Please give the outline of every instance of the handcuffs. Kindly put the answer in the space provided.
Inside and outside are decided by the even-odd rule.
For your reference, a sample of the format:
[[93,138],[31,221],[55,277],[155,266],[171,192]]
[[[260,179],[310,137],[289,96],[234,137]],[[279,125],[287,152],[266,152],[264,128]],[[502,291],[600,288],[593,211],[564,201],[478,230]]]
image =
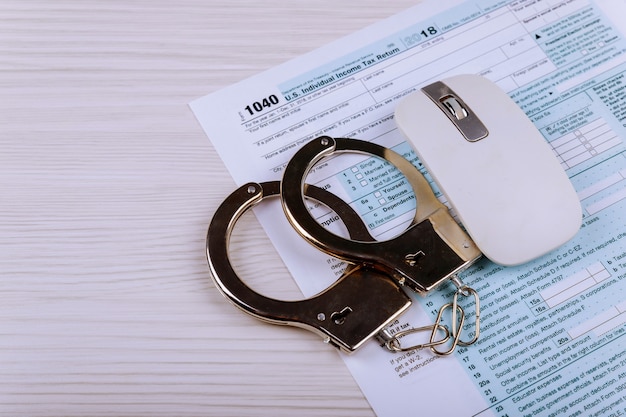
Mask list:
[[[390,149],[361,140],[321,136],[304,145],[288,162],[281,182],[248,183],[240,187],[225,199],[214,214],[208,229],[206,247],[211,276],[220,292],[234,305],[250,315],[270,323],[300,327],[321,335],[326,342],[348,353],[354,352],[368,340],[375,338],[390,351],[397,352],[426,348],[438,355],[449,355],[459,346],[468,346],[477,341],[480,333],[480,306],[477,292],[461,282],[458,275],[481,257],[482,253],[449,213],[447,207],[438,200],[423,175],[409,161]],[[349,266],[335,283],[317,295],[298,301],[281,301],[259,294],[244,283],[235,272],[230,262],[228,246],[230,235],[239,217],[250,208],[272,196],[281,198],[283,208],[288,220],[301,237],[320,250],[334,257],[347,262]],[[305,183],[305,178],[314,165],[324,158],[338,152],[358,152],[378,157],[392,164],[406,177],[416,197],[417,207],[411,225],[401,234],[387,241],[375,241],[358,215],[349,205],[328,191]],[[403,288],[407,288],[420,295],[425,295],[447,281],[451,281],[456,287],[452,301],[441,306],[434,324],[400,331],[393,330],[387,327],[411,306],[412,301]],[[319,202],[334,210],[348,229],[349,239],[336,235],[325,228],[312,217],[305,203],[305,197]],[[460,296],[473,298],[469,304],[474,303],[474,325],[469,340],[462,340],[466,314],[459,301]],[[431,334],[426,342],[403,346],[400,339],[418,331]],[[445,324],[444,314],[449,308],[451,319]]]

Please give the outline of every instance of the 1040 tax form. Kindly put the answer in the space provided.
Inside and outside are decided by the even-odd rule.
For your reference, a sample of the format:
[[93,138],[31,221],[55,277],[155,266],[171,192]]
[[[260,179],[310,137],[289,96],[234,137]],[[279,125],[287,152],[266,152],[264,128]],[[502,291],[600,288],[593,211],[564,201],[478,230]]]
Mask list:
[[[626,153],[626,23],[626,1],[559,0],[477,1],[427,2],[320,49],[191,103],[191,108],[237,183],[280,180],[285,164],[303,144],[320,135],[360,138],[394,149],[427,174],[393,122],[393,111],[399,99],[429,83],[459,73],[481,74],[501,86],[527,114],[551,146],[576,189],[584,211],[583,227],[568,244],[530,263],[516,267],[501,267],[485,259],[463,273],[462,280],[480,293],[482,332],[477,343],[443,359],[424,351],[390,354],[372,340],[354,355],[341,355],[378,416],[414,415],[418,403],[420,414],[465,416],[580,415],[626,415]],[[373,157],[342,155],[319,164],[306,179],[345,199],[360,214],[373,236],[382,240],[401,233],[412,217],[417,202],[406,179],[389,165]],[[278,205],[263,205],[254,210],[305,296],[310,296],[329,286],[341,274],[342,264],[307,245],[289,226]],[[434,322],[438,306],[448,301],[453,286],[416,299],[415,306],[394,324],[395,331]],[[312,212],[322,224],[333,226],[336,215],[315,207]]]

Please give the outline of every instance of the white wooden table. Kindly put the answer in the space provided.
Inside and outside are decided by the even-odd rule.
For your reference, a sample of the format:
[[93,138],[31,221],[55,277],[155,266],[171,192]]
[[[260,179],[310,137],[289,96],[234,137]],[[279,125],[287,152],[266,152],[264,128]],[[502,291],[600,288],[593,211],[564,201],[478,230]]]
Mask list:
[[[337,353],[308,332],[263,324],[241,313],[224,300],[210,281],[204,248],[206,227],[219,202],[235,188],[232,180],[186,104],[192,100],[271,67],[410,6],[414,1],[231,1],[199,0],[173,1],[2,0],[0,12],[0,415],[18,416],[373,416],[372,411]],[[285,298],[299,298],[298,291],[276,256],[258,251],[259,245],[266,245],[263,233],[251,217],[233,239],[242,273],[267,294]]]

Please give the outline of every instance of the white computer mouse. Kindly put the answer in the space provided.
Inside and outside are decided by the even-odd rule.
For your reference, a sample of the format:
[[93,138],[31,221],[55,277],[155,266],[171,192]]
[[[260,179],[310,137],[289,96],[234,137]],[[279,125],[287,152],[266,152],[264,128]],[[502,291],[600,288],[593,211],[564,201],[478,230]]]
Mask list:
[[430,84],[404,98],[395,111],[395,123],[415,149],[419,157],[456,212],[460,220],[483,254],[496,263],[507,266],[522,264],[548,253],[572,238],[580,228],[582,217],[580,202],[573,187],[551,147],[523,112],[508,95],[495,84],[483,77],[475,75],[459,75]]

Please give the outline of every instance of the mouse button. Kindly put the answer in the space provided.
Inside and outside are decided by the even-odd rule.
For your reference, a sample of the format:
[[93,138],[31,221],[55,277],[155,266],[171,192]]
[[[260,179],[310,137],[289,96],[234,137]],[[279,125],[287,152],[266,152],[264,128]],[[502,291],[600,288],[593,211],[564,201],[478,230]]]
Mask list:
[[456,120],[460,120],[465,118],[468,116],[468,112],[458,99],[455,96],[448,95],[441,98],[440,101],[448,111]]
[[447,84],[441,81],[437,81],[422,88],[421,90],[447,117],[468,142],[475,142],[485,138],[489,135],[489,131],[473,110],[464,101],[459,94],[455,93]]

